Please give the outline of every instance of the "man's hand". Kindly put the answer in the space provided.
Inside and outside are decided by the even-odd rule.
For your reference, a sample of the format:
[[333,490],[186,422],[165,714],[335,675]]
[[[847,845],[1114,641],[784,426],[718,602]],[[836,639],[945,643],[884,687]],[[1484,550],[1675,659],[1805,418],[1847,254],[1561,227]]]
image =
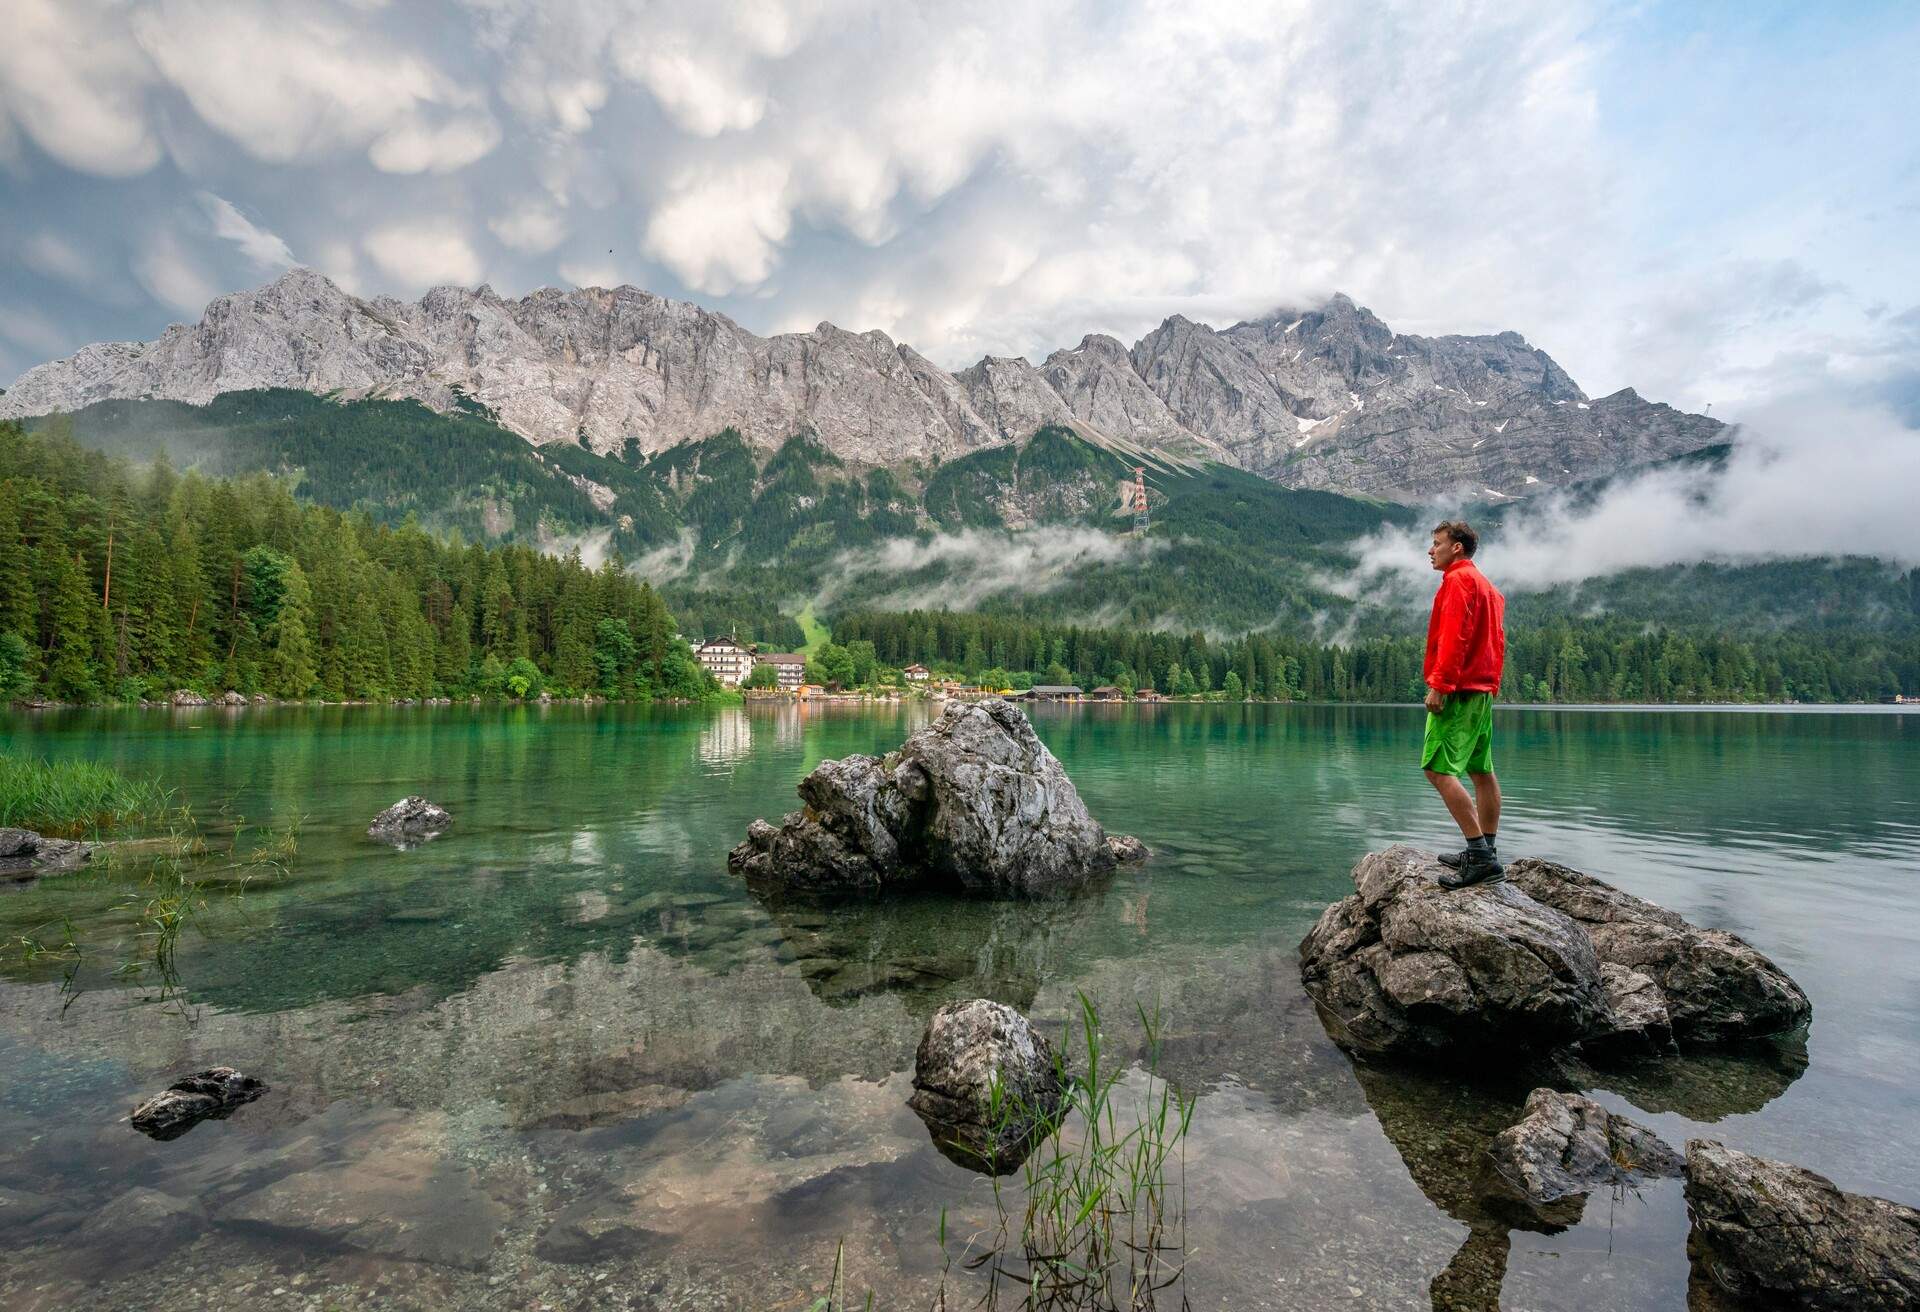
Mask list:
[[1438,715],[1444,707],[1445,694],[1433,689],[1429,688],[1424,701],[1427,712]]

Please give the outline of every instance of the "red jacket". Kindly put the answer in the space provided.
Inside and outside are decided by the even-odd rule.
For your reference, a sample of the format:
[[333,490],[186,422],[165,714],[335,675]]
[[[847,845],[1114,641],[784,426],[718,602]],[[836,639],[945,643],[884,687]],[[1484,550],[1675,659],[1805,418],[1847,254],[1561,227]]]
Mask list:
[[1428,687],[1439,692],[1475,691],[1498,692],[1504,664],[1504,598],[1471,562],[1463,559],[1448,565],[1435,596],[1428,629],[1423,678]]

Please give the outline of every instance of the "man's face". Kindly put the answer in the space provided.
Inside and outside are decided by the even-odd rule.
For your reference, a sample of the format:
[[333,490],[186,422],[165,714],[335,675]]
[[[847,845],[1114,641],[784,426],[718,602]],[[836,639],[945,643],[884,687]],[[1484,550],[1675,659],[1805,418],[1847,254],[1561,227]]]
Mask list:
[[1454,561],[1461,558],[1463,549],[1459,543],[1443,532],[1435,532],[1432,537],[1428,553],[1431,566],[1437,571],[1443,571]]

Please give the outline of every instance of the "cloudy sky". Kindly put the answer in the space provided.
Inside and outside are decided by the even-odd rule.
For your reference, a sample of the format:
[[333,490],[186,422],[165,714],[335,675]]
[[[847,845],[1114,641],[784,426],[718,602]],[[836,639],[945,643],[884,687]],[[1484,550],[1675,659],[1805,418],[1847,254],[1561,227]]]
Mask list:
[[941,5],[862,0],[577,0],[8,0],[0,85],[0,381],[91,340],[149,338],[219,295],[307,263],[361,295],[487,281],[500,291],[627,282],[721,308],[754,331],[876,326],[955,367],[986,353],[1035,355],[1101,330],[1130,340],[1171,312],[1220,324],[1343,289],[1405,332],[1522,330],[1596,395],[1624,386],[1730,418],[1786,395],[1838,385],[1920,406],[1919,8],[1910,4],[1637,4],[1199,0]]

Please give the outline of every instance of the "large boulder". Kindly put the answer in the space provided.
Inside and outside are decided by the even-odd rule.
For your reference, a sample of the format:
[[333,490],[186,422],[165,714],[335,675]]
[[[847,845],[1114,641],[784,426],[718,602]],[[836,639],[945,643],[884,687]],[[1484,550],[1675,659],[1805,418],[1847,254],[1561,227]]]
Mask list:
[[447,811],[423,797],[415,795],[404,798],[389,807],[373,820],[367,831],[369,837],[397,847],[413,846],[437,836],[451,825],[451,817]]
[[1529,1094],[1522,1120],[1496,1136],[1487,1153],[1497,1177],[1520,1197],[1535,1204],[1550,1204],[1606,1187],[1633,1186],[1657,1178],[1678,1178],[1684,1165],[1679,1155],[1653,1132],[1581,1096],[1543,1088]]
[[1000,698],[976,703],[951,703],[935,721],[885,757],[857,756],[822,763],[798,785],[805,808],[787,815],[779,827],[757,820],[728,858],[730,868],[757,882],[814,891],[873,892],[912,884],[999,895],[1036,895],[1075,889],[1125,859],[1139,859],[1146,850],[1135,841],[1114,843],[1090,816],[1072,783],[1020,710]]
[[1857,1312],[1890,1312],[1920,1308],[1920,1211],[1883,1199],[1842,1192],[1826,1178],[1805,1169],[1741,1153],[1709,1139],[1689,1142],[1686,1159],[1686,1198],[1692,1226],[1688,1245],[1697,1280],[1754,1306]]
[[200,707],[209,705],[208,699],[197,692],[189,689],[178,689],[171,694],[170,703],[176,707]]
[[1481,885],[1459,891],[1442,890],[1436,882],[1441,869],[1433,855],[1397,845],[1362,858],[1352,873],[1357,893],[1328,908],[1300,946],[1303,980],[1337,1042],[1356,1050],[1386,1053],[1433,1054],[1483,1047],[1552,1048],[1605,1027],[1609,1011],[1598,959],[1588,935],[1572,919],[1506,884]]
[[215,1067],[177,1079],[165,1090],[142,1103],[131,1112],[130,1121],[134,1128],[157,1140],[171,1140],[186,1133],[204,1119],[224,1119],[240,1106],[259,1097],[268,1087],[264,1082],[227,1067]]
[[1544,860],[1524,858],[1508,866],[1508,881],[1532,898],[1573,918],[1587,930],[1599,959],[1648,978],[1663,997],[1674,1036],[1682,1042],[1713,1042],[1782,1033],[1807,1022],[1812,1004],[1796,983],[1765,956],[1732,932],[1697,928],[1675,913],[1624,892],[1579,871]]
[[1048,1040],[1016,1009],[987,999],[972,999],[943,1005],[930,1020],[917,1049],[911,1106],[927,1125],[937,1147],[952,1160],[973,1169],[1002,1174],[1018,1169],[1037,1139],[1056,1118],[1066,1091],[1063,1073]]

